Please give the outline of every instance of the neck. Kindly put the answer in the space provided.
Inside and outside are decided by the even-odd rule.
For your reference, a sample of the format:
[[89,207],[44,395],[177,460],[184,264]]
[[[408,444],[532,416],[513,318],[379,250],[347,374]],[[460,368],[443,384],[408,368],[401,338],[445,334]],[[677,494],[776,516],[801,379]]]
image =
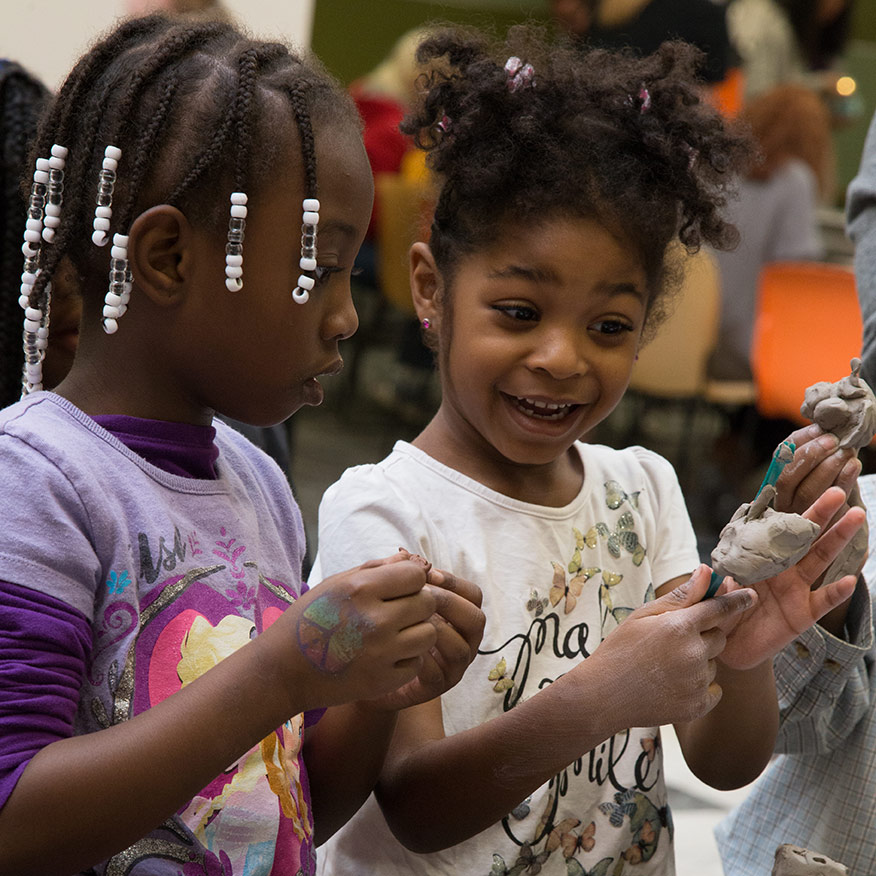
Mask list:
[[[461,428],[469,431],[466,438],[460,438],[459,426],[452,427],[442,406],[429,424],[412,443],[416,447],[443,464],[501,494],[520,501],[548,507],[562,507],[574,499],[582,488],[584,474],[577,450],[573,446],[552,462],[538,465],[514,462],[502,456],[466,423]],[[479,449],[472,453],[473,446]]]

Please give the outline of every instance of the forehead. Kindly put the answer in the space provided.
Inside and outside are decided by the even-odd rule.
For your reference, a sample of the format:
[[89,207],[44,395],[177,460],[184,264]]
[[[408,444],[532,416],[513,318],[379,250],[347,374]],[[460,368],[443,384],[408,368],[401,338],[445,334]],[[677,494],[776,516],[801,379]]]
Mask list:
[[496,240],[483,251],[486,262],[494,269],[501,270],[503,265],[519,267],[532,274],[534,278],[552,282],[569,282],[586,277],[614,282],[633,283],[645,287],[645,272],[634,249],[627,240],[594,218],[557,216],[535,221],[505,223]]
[[[373,200],[373,178],[358,127],[346,121],[334,121],[323,125],[313,121],[317,196],[320,201],[320,240],[333,224],[356,229],[364,222],[367,228]],[[302,199],[307,196],[305,162],[300,136],[294,119],[277,119],[270,150],[272,158],[261,175],[259,201],[271,204],[273,209],[287,213],[296,227],[300,225]]]

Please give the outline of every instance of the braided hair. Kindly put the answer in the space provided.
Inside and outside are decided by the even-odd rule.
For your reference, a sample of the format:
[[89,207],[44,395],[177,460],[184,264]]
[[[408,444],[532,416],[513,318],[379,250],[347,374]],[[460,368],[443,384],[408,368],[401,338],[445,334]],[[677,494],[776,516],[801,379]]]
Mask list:
[[[267,181],[268,169],[277,174],[278,147],[271,131],[276,129],[283,101],[298,133],[303,157],[299,173],[307,196],[316,197],[317,178],[312,124],[343,122],[359,127],[358,116],[350,98],[313,58],[296,55],[284,44],[251,40],[225,21],[193,22],[154,15],[125,21],[87,51],[74,68],[41,121],[31,161],[48,154],[53,143],[68,148],[61,221],[51,245],[39,247],[39,273],[29,297],[34,307],[46,302],[47,288],[62,259],[68,258],[81,278],[84,310],[98,308],[105,290],[109,253],[92,245],[92,221],[105,147],[110,144],[121,150],[113,191],[112,225],[108,236],[127,233],[134,218],[152,205],[173,204],[218,233],[227,217],[228,192],[257,189]],[[291,172],[281,164],[279,173]]]
[[41,82],[16,63],[0,59],[0,197],[2,201],[0,208],[0,409],[17,400],[20,394],[23,361],[21,311],[17,303],[22,262],[21,239],[27,208],[20,183],[27,170],[27,156],[36,132],[38,117],[49,96],[49,92]]
[[[549,43],[545,30],[531,25],[512,28],[503,44],[494,46],[483,33],[462,28],[445,29],[422,42],[418,60],[429,68],[419,82],[420,102],[402,123],[402,130],[412,136],[441,182],[431,233],[431,248],[441,273],[451,281],[458,258],[496,242],[507,223],[536,223],[547,214],[595,219],[631,244],[646,274],[649,294],[648,331],[652,331],[665,313],[666,293],[681,281],[667,258],[667,247],[676,238],[693,252],[705,241],[717,247],[733,247],[739,235],[721,217],[726,187],[749,154],[748,138],[729,129],[716,111],[702,101],[694,72],[701,54],[686,43],[667,43],[644,60],[628,53]],[[509,56],[531,65],[532,80],[510,82],[505,66]]]

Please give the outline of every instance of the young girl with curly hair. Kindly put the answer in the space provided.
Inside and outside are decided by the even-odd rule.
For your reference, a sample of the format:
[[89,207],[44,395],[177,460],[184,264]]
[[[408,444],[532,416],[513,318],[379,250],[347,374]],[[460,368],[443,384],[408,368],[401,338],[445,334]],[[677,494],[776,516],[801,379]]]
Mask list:
[[[810,584],[861,523],[861,510],[847,512],[798,565],[750,590],[727,581],[718,598],[701,601],[710,584],[671,464],[642,446],[615,450],[581,440],[621,401],[639,347],[660,321],[676,272],[667,255],[676,245],[732,244],[734,231],[722,221],[723,190],[748,148],[699,97],[693,49],[672,43],[644,60],[594,49],[584,55],[544,43],[537,32],[522,27],[495,50],[477,33],[442,31],[420,46],[422,62],[438,61],[418,107],[405,123],[442,181],[429,241],[414,244],[409,258],[413,298],[426,336],[436,350],[443,394],[439,412],[412,443],[400,442],[383,462],[351,469],[324,495],[314,581],[389,545],[402,544],[482,585],[487,626],[478,655],[455,690],[402,713],[374,796],[321,852],[325,874],[565,874],[673,873],[673,829],[664,780],[659,726],[672,721],[693,772],[717,788],[732,788],[752,780],[768,762],[778,719],[770,657],[853,589],[852,577],[811,592]],[[824,527],[843,503],[842,489],[830,489],[806,513]]]

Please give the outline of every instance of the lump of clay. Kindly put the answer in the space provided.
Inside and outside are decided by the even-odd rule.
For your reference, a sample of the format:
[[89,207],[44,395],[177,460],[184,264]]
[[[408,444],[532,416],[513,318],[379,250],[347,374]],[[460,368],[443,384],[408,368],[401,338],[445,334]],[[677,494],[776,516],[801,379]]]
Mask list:
[[844,876],[849,873],[847,867],[820,854],[789,844],[783,844],[776,850],[775,861],[771,876]]
[[801,408],[801,414],[817,423],[824,431],[834,434],[838,439],[840,448],[849,447],[857,449],[868,445],[876,432],[876,397],[870,387],[860,376],[861,360],[854,357],[851,361],[851,375],[834,383],[820,382],[811,386],[805,391],[804,402]]
[[721,532],[719,542],[711,555],[713,570],[720,575],[733,577],[740,585],[747,586],[778,574],[793,565],[805,556],[820,531],[820,527],[798,514],[779,512],[770,506],[777,492],[772,485],[765,485],[753,502],[742,504]]

